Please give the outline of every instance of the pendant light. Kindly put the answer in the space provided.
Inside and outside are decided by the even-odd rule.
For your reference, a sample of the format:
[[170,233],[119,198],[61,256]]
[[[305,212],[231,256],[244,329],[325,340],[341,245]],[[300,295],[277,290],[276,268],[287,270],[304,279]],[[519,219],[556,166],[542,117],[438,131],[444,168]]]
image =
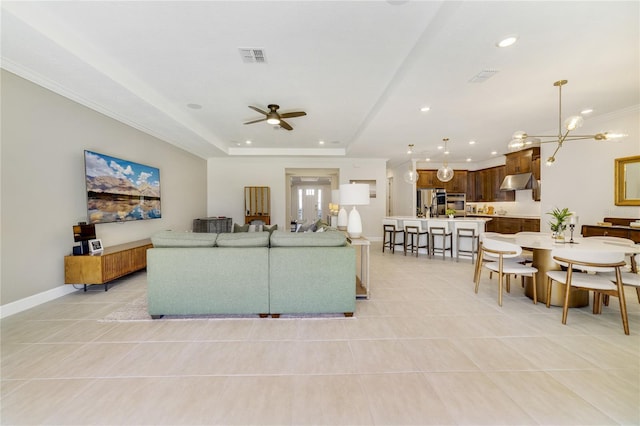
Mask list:
[[[418,172],[413,169],[413,163],[411,162],[408,170],[404,173],[403,178],[405,182],[409,184],[414,184],[418,182],[419,176]],[[414,144],[409,144],[408,147],[407,154],[412,156],[413,152]]]
[[448,182],[453,179],[454,174],[454,170],[449,167],[447,162],[446,157],[449,153],[447,148],[447,144],[449,140],[448,138],[444,138],[443,140],[445,144],[444,151],[445,159],[442,166],[437,171],[437,177],[440,181],[444,182]]

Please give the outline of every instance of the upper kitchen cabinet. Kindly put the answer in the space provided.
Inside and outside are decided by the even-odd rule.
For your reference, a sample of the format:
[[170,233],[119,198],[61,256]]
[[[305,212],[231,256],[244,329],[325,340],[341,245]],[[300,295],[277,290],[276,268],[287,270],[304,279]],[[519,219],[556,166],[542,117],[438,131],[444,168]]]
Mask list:
[[540,147],[533,147],[526,149],[520,151],[506,154],[506,174],[509,175],[525,173],[534,173],[534,160],[538,159],[538,176],[539,174],[539,169]]
[[475,197],[472,201],[481,202],[511,201],[515,200],[515,191],[501,191],[500,186],[506,175],[506,171],[505,166],[499,166],[475,171]]
[[476,201],[476,183],[477,171],[467,171],[467,178],[466,201],[471,202]]
[[418,174],[418,180],[416,186],[418,188],[443,188],[444,183],[437,179],[437,170],[417,170]]
[[467,184],[468,172],[465,170],[454,170],[454,175],[451,181],[444,183],[445,190],[449,193],[466,193],[467,189]]
[[444,189],[449,193],[467,193],[467,178],[468,174],[467,170],[454,170],[454,175],[452,180],[448,182],[442,182],[437,177],[437,170],[431,170],[421,169],[417,171],[419,175],[416,187],[420,189],[431,188]]

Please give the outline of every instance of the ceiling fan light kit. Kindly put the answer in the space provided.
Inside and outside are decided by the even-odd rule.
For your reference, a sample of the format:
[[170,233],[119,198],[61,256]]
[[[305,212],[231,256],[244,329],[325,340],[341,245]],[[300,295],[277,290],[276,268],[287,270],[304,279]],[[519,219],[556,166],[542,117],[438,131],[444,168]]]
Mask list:
[[264,115],[265,117],[261,119],[253,120],[243,124],[252,124],[260,122],[265,121],[269,124],[274,125],[279,125],[280,127],[290,131],[294,129],[282,118],[293,118],[297,117],[306,116],[306,112],[302,111],[298,111],[285,113],[281,114],[277,112],[280,107],[276,104],[270,104],[267,106],[269,110],[268,112],[254,106],[249,106],[249,108]]
[[[557,146],[553,153],[546,161],[546,165],[550,166],[556,161],[555,156],[565,141],[592,139],[599,141],[617,139],[627,136],[626,134],[607,132],[603,132],[591,135],[570,135],[571,132],[583,125],[584,121],[583,117],[579,115],[568,117],[563,124],[562,117],[562,87],[568,83],[568,80],[560,80],[553,83],[554,86],[558,87],[559,93],[558,124],[558,132],[557,136],[536,135],[529,135],[524,131],[517,131],[512,135],[512,139],[508,144],[509,151],[517,151],[528,145],[544,143],[557,143]],[[544,137],[549,140],[543,140]]]

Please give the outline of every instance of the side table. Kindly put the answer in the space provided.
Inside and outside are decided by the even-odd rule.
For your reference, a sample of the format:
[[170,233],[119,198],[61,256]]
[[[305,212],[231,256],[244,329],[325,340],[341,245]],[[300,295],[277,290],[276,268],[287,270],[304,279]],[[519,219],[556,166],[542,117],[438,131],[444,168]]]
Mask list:
[[357,270],[360,276],[356,275],[356,298],[363,298],[370,299],[369,263],[370,255],[370,241],[363,237],[357,238],[347,237],[348,242],[353,246],[360,246],[359,255],[356,260],[359,264],[359,268],[357,264]]

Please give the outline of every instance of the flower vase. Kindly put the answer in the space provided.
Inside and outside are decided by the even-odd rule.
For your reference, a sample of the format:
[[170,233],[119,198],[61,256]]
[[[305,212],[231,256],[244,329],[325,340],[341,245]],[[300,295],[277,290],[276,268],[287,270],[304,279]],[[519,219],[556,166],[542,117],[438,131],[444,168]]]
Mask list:
[[565,242],[565,238],[564,231],[556,231],[552,233],[552,237],[555,243],[563,243]]
[[449,219],[454,219],[454,215],[448,215]]

